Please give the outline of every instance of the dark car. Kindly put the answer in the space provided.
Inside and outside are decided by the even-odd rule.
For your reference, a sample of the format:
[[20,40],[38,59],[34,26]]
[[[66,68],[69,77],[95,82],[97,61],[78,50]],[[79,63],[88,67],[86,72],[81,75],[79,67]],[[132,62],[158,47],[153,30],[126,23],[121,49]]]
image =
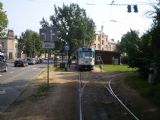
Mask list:
[[28,63],[26,59],[24,58],[18,58],[14,61],[14,65],[15,67],[22,66],[23,67],[28,66]]
[[6,60],[5,60],[3,55],[0,55],[0,71],[2,71],[7,72],[8,68],[7,70],[8,66],[6,62]]

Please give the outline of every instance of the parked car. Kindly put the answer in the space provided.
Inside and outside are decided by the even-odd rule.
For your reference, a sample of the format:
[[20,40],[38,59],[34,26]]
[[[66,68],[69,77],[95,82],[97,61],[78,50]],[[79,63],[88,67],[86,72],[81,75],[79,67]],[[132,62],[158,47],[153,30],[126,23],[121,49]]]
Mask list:
[[30,57],[26,58],[29,65],[33,65],[37,63],[36,62],[35,58],[31,58]]
[[43,62],[43,59],[39,57],[37,57],[35,58],[36,64],[39,64]]
[[2,71],[7,72],[8,68],[7,62],[6,61],[3,55],[1,53],[0,56],[0,71]]
[[15,67],[22,66],[23,67],[28,66],[28,63],[26,59],[24,58],[18,58],[14,61],[14,65]]

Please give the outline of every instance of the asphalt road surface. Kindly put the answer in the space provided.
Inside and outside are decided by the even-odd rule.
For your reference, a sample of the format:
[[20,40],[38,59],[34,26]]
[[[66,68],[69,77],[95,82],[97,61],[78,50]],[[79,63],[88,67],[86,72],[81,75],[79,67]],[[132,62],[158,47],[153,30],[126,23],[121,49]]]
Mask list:
[[14,67],[13,63],[8,63],[8,71],[6,72],[0,72],[0,112],[2,112],[6,110],[9,106],[22,92],[25,88],[30,82],[31,81],[36,77],[36,75],[46,68],[48,66],[45,64],[41,64],[31,65],[24,67]]

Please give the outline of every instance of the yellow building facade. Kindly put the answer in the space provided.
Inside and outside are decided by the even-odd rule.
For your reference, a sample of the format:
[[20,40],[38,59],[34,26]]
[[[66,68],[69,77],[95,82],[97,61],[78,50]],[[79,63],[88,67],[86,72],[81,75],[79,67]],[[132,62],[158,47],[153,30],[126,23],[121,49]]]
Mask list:
[[7,59],[15,59],[17,56],[17,43],[18,45],[16,38],[15,40],[14,31],[12,30],[8,30],[8,32],[6,36],[1,38],[0,39],[0,51],[5,55]]
[[95,50],[108,51],[115,51],[116,49],[116,42],[115,44],[114,40],[110,41],[109,42],[108,35],[106,35],[103,31],[103,26],[102,26],[100,31],[97,33],[96,34],[94,42],[92,46]]

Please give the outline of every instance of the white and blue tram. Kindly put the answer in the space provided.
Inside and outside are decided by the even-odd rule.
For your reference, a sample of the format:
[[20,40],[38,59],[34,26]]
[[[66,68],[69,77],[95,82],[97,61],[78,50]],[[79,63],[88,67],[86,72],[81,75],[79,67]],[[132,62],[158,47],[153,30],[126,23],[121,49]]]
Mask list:
[[78,70],[93,70],[93,68],[95,64],[95,52],[94,48],[82,47],[83,48],[78,48],[77,53],[77,66]]

